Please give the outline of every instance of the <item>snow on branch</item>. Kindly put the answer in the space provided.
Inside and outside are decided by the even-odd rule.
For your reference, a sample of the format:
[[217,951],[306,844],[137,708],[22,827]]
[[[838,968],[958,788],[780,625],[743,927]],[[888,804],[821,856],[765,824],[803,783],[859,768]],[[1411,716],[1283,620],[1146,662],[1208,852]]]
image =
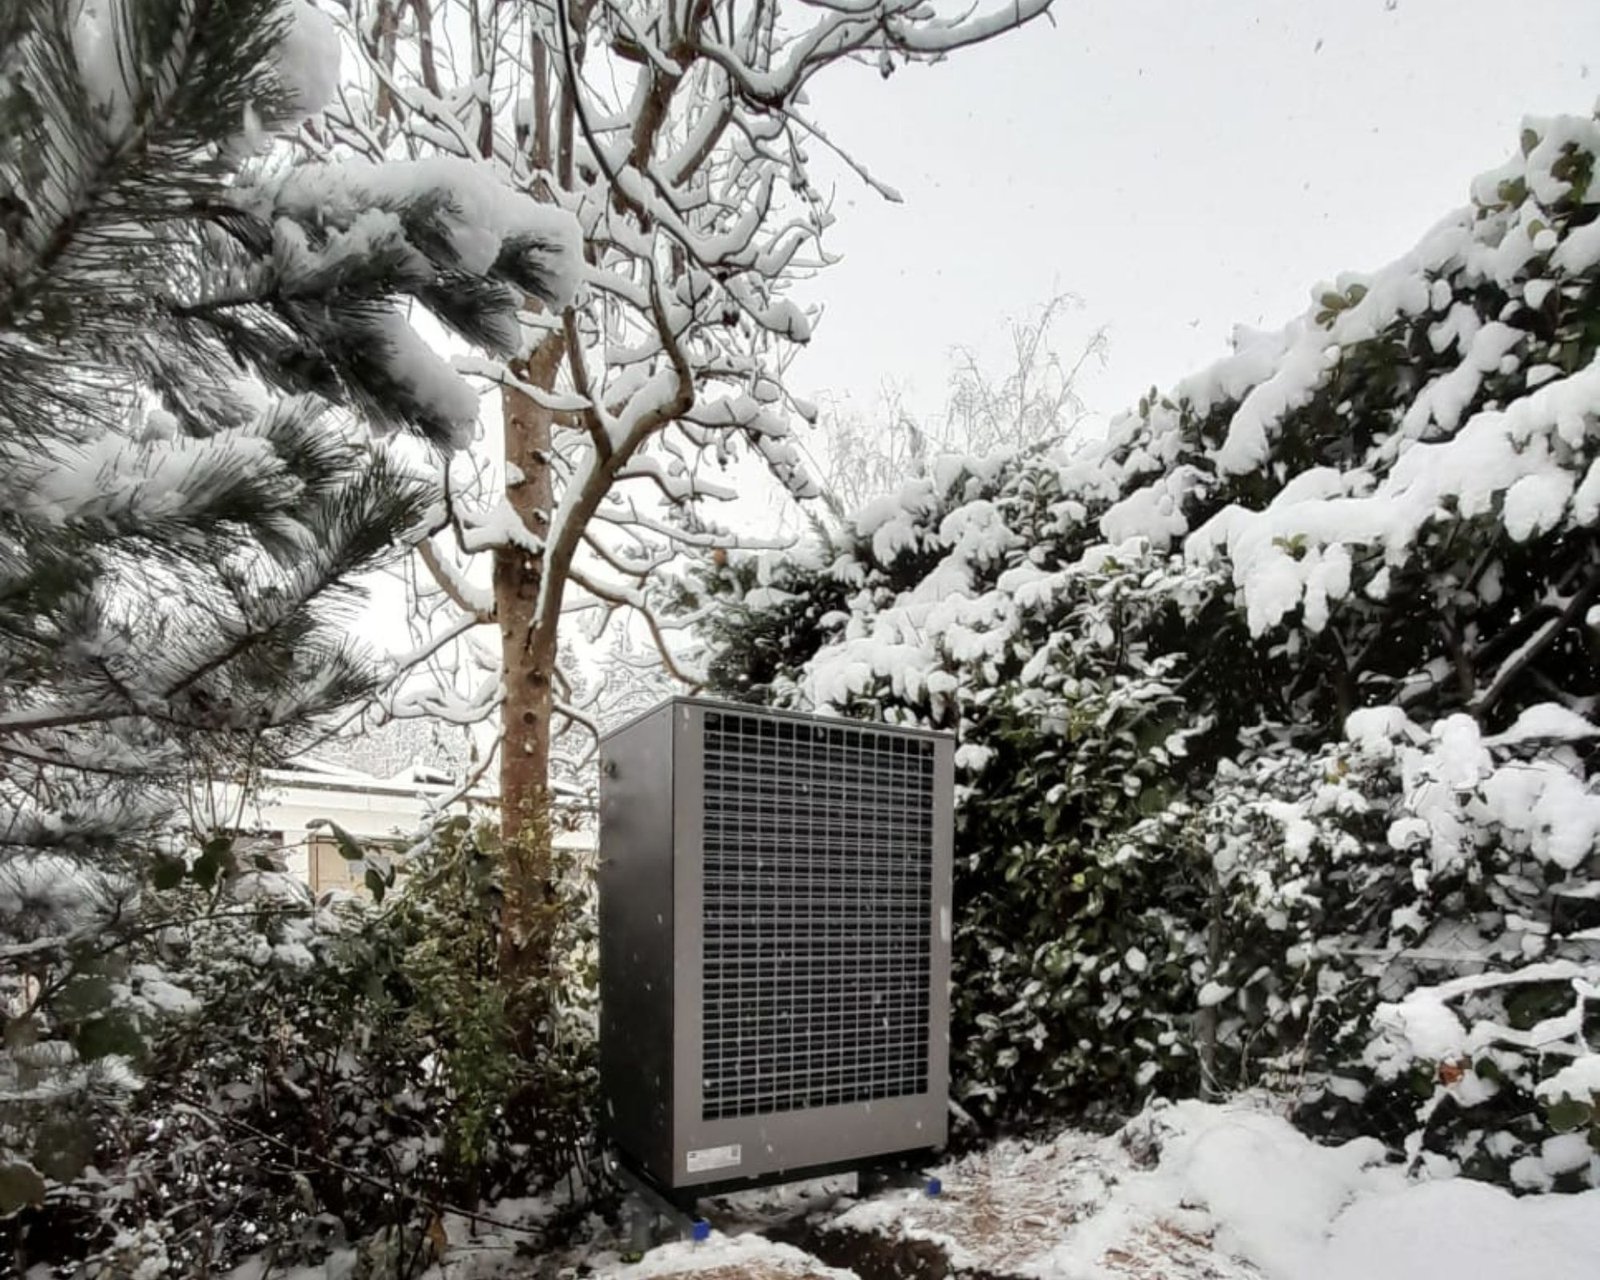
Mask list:
[[[462,204],[472,230],[503,239],[514,229],[551,242],[541,262],[554,281],[523,317],[520,348],[497,361],[455,358],[452,373],[487,380],[502,393],[505,500],[487,490],[459,509],[455,524],[462,553],[496,557],[498,590],[522,573],[537,603],[505,641],[507,661],[553,663],[569,589],[636,617],[655,636],[645,590],[679,550],[777,544],[780,540],[736,539],[707,527],[699,508],[739,498],[737,487],[711,476],[742,455],[758,459],[796,499],[819,493],[789,438],[791,412],[806,413],[784,379],[794,349],[809,340],[815,317],[792,293],[830,260],[822,239],[834,216],[809,167],[807,148],[825,146],[885,199],[896,193],[802,110],[821,72],[844,61],[931,62],[1044,16],[1050,0],[957,7],[920,0],[853,0],[821,6],[757,0],[741,9],[615,0],[552,0],[508,7],[457,0],[411,0],[413,20],[384,42],[364,38],[380,13],[376,0],[350,0],[342,24],[366,94],[346,94],[326,112],[332,135],[372,164],[352,169],[370,194],[377,182],[434,181],[472,193]],[[489,617],[454,569],[445,594]],[[556,222],[575,221],[581,244],[569,253]],[[641,556],[619,554],[618,539],[649,537]]]

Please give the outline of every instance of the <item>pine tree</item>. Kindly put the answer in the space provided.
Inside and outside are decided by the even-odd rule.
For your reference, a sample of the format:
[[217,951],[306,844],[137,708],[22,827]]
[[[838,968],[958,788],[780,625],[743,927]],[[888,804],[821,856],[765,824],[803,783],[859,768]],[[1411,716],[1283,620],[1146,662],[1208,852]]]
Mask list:
[[[202,857],[173,844],[173,815],[194,776],[233,775],[301,748],[333,712],[369,694],[375,675],[340,630],[352,582],[427,526],[433,492],[358,427],[413,434],[444,450],[470,437],[477,398],[408,326],[405,309],[418,303],[459,336],[501,353],[519,342],[518,309],[528,295],[558,305],[569,291],[573,236],[563,213],[481,196],[468,171],[447,165],[288,164],[280,144],[333,91],[339,50],[331,28],[299,0],[11,0],[0,9],[0,999],[5,1000],[7,1052],[0,1054],[0,1149],[27,1145],[36,1119],[91,1082],[92,1070],[41,1074],[40,1062],[84,1064],[132,1052],[137,1029],[84,1002],[83,956],[102,956],[139,923],[152,883],[227,875],[226,846],[206,844]],[[23,1164],[0,1155],[0,1212],[42,1187]],[[54,1003],[77,992],[70,1015]]]

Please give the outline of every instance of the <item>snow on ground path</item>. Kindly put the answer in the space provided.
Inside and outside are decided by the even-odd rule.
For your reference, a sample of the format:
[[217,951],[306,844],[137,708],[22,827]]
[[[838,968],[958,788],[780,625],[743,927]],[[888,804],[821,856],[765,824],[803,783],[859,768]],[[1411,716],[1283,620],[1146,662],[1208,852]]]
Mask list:
[[861,1280],[967,1277],[971,1280],[1486,1280],[1591,1280],[1600,1277],[1600,1191],[1522,1196],[1462,1178],[1410,1180],[1371,1139],[1328,1148],[1309,1141],[1262,1099],[1227,1104],[1156,1104],[1117,1133],[1106,1137],[1070,1130],[1045,1143],[1003,1142],[931,1170],[943,1183],[939,1197],[901,1190],[805,1212],[775,1192],[707,1210],[719,1231],[705,1244],[670,1243],[629,1264],[603,1246],[603,1228],[588,1247],[535,1263],[479,1245],[478,1255],[449,1258],[430,1280],[591,1276],[614,1280]]
[[1514,1197],[1506,1191],[1461,1178],[1411,1182],[1372,1139],[1327,1148],[1311,1142],[1260,1101],[1220,1106],[1191,1102],[1154,1107],[1109,1138],[1069,1131],[1047,1144],[1002,1143],[936,1170],[945,1188],[939,1199],[902,1193],[862,1203],[823,1223],[823,1233],[862,1233],[938,1246],[957,1273],[1035,1280],[1112,1280],[1126,1276],[1165,1280],[1437,1280],[1591,1280],[1600,1274],[1600,1193]]
[[859,1280],[853,1272],[832,1268],[798,1249],[751,1234],[732,1236],[716,1236],[702,1244],[672,1243],[653,1250],[639,1263],[625,1264],[611,1257],[596,1265],[593,1276],[610,1280],[664,1280],[678,1276],[692,1276],[696,1280]]

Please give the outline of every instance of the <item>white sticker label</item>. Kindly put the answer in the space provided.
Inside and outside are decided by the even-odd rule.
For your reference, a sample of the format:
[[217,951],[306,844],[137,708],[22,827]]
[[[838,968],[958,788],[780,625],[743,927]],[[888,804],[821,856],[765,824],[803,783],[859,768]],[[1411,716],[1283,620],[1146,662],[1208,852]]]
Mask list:
[[742,1148],[740,1144],[729,1145],[688,1151],[686,1156],[687,1172],[698,1173],[739,1166],[742,1161]]

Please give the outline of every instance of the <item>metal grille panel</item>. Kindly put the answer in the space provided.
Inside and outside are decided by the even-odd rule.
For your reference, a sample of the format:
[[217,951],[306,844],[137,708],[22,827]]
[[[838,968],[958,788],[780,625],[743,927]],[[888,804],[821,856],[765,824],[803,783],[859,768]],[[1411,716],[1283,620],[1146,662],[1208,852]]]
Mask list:
[[920,1094],[927,1091],[933,822],[933,744],[922,737],[751,714],[708,712],[704,732],[703,1119],[712,1120]]

